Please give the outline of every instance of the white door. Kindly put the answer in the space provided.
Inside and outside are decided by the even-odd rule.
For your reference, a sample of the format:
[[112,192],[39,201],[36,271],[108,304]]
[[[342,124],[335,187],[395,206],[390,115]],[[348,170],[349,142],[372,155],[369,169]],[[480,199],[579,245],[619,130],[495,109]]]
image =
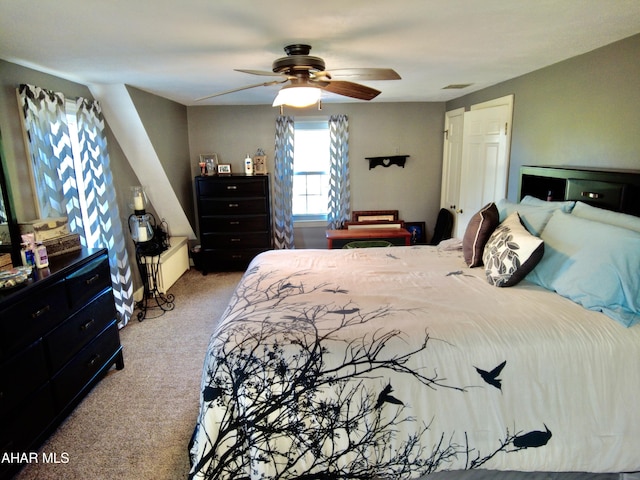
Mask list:
[[468,223],[471,217],[487,203],[506,197],[509,162],[510,130],[512,112],[512,96],[505,97],[505,102],[495,101],[475,106],[479,108],[464,113],[464,126],[460,183],[460,192],[457,213],[457,221],[455,232],[456,237],[463,238]]
[[442,178],[440,207],[450,210],[454,217],[454,222],[453,233],[455,230],[460,188],[460,182],[462,154],[464,116],[464,108],[460,108],[452,111],[446,112],[445,117]]

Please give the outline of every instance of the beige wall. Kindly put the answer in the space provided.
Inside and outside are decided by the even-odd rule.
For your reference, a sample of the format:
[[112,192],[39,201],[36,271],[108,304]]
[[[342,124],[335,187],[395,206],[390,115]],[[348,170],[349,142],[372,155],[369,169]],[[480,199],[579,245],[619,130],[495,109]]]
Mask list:
[[[346,103],[341,104],[325,104],[320,112],[316,109],[288,110],[284,114],[296,116],[309,116],[345,114],[349,117],[349,129],[351,204],[353,210],[396,209],[404,221],[425,221],[431,234],[439,208],[441,173],[442,132],[444,109],[444,103]],[[270,106],[211,106],[205,107],[189,107],[188,112],[192,175],[197,175],[197,157],[203,153],[217,153],[221,163],[231,163],[233,171],[243,171],[242,162],[247,153],[253,154],[259,146],[268,156],[268,169],[273,172],[275,121],[280,111]],[[323,226],[310,230],[296,230],[296,247],[326,247]],[[370,170],[366,157],[395,154],[410,155],[404,168],[393,165],[386,168],[380,166]]]
[[517,197],[520,165],[561,165],[632,169],[640,169],[640,34],[618,42],[447,103],[446,109],[451,110],[514,93],[514,112],[508,197],[514,201]]
[[180,104],[132,87],[126,87],[152,145],[167,176],[168,180],[180,203],[191,225],[195,229],[195,217],[192,196],[192,178],[189,166],[189,154],[187,108]]

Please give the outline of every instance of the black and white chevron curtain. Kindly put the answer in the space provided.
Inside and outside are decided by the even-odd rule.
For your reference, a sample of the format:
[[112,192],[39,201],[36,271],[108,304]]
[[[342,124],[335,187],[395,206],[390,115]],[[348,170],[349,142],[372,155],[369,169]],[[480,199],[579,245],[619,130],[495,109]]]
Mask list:
[[294,237],[292,207],[293,175],[294,169],[294,117],[281,115],[276,120],[275,150],[273,188],[273,222],[274,248],[279,249],[294,249]]
[[[276,249],[289,249],[294,248],[294,234],[292,208],[292,196],[294,168],[294,117],[288,116],[279,116],[276,120],[275,151],[275,166],[273,192],[273,209],[274,245]],[[328,121],[330,140],[330,177],[328,213],[328,229],[340,229],[349,218],[350,206],[349,153],[348,117],[344,115],[332,115]]]
[[346,115],[332,115],[329,119],[330,151],[330,177],[329,194],[328,217],[328,229],[338,229],[343,227],[345,221],[349,221],[350,201],[349,140],[348,119]]
[[132,278],[112,176],[102,113],[98,102],[81,98],[75,99],[79,154],[74,160],[72,141],[67,120],[64,94],[29,85],[20,85],[18,90],[31,160],[31,166],[41,218],[68,217],[70,231],[79,234],[83,245],[89,248],[108,248],[112,283],[120,327],[124,326],[131,317],[134,307]]

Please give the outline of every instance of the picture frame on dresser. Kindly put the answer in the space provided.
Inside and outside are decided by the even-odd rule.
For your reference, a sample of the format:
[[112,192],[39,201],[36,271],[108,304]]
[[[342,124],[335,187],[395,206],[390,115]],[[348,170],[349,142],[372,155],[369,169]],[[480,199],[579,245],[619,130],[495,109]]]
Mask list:
[[426,222],[405,222],[404,227],[411,235],[411,240],[410,238],[411,245],[415,245],[426,244]]
[[218,176],[219,175],[229,175],[232,173],[231,166],[230,164],[218,164],[217,169]]
[[372,210],[368,211],[352,211],[352,222],[365,222],[370,221],[382,222],[386,221],[390,222],[394,222],[398,221],[398,210]]
[[253,162],[254,174],[259,175],[263,175],[267,174],[266,155],[255,155],[253,158]]
[[405,225],[404,221],[400,220],[396,221],[376,220],[366,221],[355,221],[357,222],[350,221],[344,222],[344,228],[351,230],[360,229],[403,229]]
[[218,161],[218,157],[216,153],[211,153],[209,154],[201,154],[199,157],[199,163],[200,165],[204,164],[204,170],[206,175],[214,175],[218,173],[217,168],[219,163]]

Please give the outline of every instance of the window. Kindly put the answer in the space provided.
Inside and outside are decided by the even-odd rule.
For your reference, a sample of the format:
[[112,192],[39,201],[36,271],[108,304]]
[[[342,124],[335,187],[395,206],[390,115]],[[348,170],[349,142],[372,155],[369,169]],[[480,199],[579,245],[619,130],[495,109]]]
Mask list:
[[295,120],[294,131],[294,167],[292,205],[292,212],[294,221],[307,220],[326,220],[328,212],[328,207],[330,156],[329,129],[327,120],[305,120]]

